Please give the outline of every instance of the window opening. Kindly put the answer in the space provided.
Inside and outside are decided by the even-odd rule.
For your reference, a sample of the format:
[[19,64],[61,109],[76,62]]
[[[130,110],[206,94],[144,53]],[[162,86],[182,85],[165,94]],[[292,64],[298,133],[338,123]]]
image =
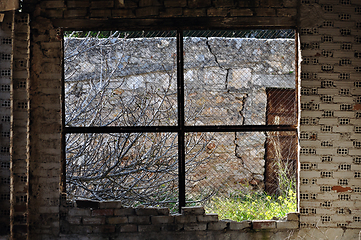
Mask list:
[[[256,30],[232,31],[186,30],[188,31],[78,32],[66,33],[64,41],[65,110],[66,190],[70,199],[120,200],[126,205],[165,206],[174,211],[185,205],[203,204],[208,212],[218,211],[220,218],[226,218],[225,201],[232,201],[254,196],[267,201],[273,199],[280,204],[276,197],[281,196],[295,202],[297,163],[297,97],[295,75],[295,63],[296,49],[293,30]],[[265,215],[260,218],[274,217]]]

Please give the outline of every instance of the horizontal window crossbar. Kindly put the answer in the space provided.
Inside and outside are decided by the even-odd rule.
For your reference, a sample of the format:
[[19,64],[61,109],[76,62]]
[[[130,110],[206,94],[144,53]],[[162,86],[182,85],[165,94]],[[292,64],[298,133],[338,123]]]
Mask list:
[[140,126],[118,127],[113,126],[109,127],[65,127],[64,129],[65,133],[116,133],[139,132],[247,132],[270,131],[297,131],[297,126],[293,125],[244,125],[240,126],[218,125],[213,125],[211,126],[183,126],[182,125],[183,129],[177,126]]

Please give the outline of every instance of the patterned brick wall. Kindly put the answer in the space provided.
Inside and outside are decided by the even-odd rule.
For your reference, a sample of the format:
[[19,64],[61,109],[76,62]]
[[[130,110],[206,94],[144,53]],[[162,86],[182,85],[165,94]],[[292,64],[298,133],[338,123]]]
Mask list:
[[361,52],[361,2],[352,0],[302,0],[300,37],[302,53],[301,84],[300,155],[300,227],[338,227],[361,228],[360,196],[361,158],[361,133],[360,129],[361,105],[361,84],[360,80]]

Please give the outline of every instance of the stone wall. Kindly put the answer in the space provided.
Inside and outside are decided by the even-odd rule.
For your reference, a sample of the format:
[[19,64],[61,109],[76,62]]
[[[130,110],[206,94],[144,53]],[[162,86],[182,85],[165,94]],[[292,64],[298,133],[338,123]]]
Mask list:
[[[295,89],[295,48],[294,39],[266,39],[203,37],[184,37],[184,68],[186,125],[266,125],[267,97],[266,89],[270,88]],[[104,39],[65,38],[65,70],[66,96],[67,116],[79,113],[69,112],[73,105],[79,105],[91,91],[95,93],[93,83],[107,85],[104,91],[108,93],[101,99],[105,103],[114,103],[124,96],[130,97],[151,89],[167,89],[167,94],[173,93],[172,97],[167,97],[167,101],[177,103],[176,86],[176,68],[175,63],[176,39],[167,37],[154,37],[156,38]],[[199,191],[212,185],[213,189],[223,188],[222,192],[229,193],[251,187],[260,190],[264,190],[266,146],[266,132],[246,133],[218,133],[213,136],[210,144],[216,145],[211,154],[201,154],[198,158],[211,158],[190,174],[192,179],[204,179],[207,175],[207,180],[199,183],[190,191]],[[278,124],[295,124],[297,112],[291,102],[287,108],[293,109],[290,115],[284,117],[292,119]],[[120,107],[103,111],[104,117],[110,112],[115,113],[120,111]],[[163,92],[156,92],[160,97],[152,97],[153,101],[162,102]],[[170,115],[166,120],[173,123],[177,122],[176,116]],[[71,120],[69,126],[78,126],[77,121]],[[127,120],[120,120],[119,124],[128,125]],[[123,100],[118,105],[129,101]],[[169,125],[168,121],[160,124]],[[279,95],[278,100],[285,96]]]

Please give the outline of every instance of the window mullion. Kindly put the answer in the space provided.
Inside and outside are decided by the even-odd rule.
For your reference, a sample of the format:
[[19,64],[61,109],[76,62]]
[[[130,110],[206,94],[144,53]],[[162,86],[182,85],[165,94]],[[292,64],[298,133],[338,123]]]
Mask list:
[[179,212],[181,212],[181,208],[185,206],[185,145],[184,116],[184,73],[183,69],[184,65],[183,58],[183,30],[177,30],[177,86],[178,108],[178,175],[179,187],[178,185],[179,191]]

